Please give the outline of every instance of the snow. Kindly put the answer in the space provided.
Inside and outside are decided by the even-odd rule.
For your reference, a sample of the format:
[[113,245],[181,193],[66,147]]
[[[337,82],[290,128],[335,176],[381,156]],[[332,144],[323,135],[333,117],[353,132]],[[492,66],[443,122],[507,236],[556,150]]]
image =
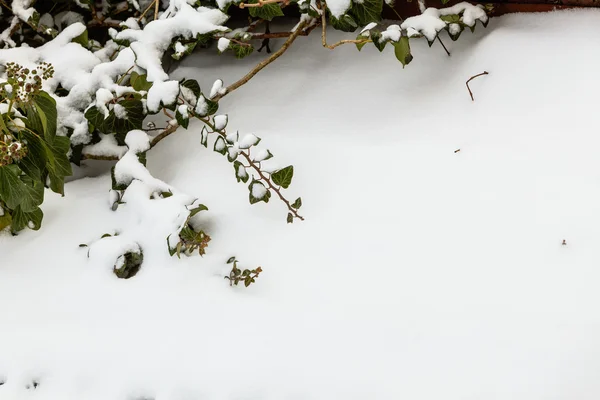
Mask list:
[[214,122],[215,130],[219,131],[223,129],[227,126],[228,120],[228,116],[226,115],[218,115],[214,116]]
[[[466,2],[462,2],[453,6],[439,9],[433,8],[428,8],[420,15],[407,18],[401,25],[401,29],[413,30],[423,34],[431,43],[435,38],[437,33],[446,27],[447,23],[438,17],[445,15],[461,14],[461,21],[468,26],[473,26],[478,19],[485,23],[488,19],[482,5],[473,5]],[[409,32],[409,37],[413,35]]]
[[[109,173],[66,183],[64,199],[48,191],[43,206],[45,217],[41,231],[0,235],[0,304],[4,304],[0,334],[0,399],[268,399],[429,399],[594,400],[600,396],[598,325],[600,238],[600,162],[596,115],[600,82],[592,78],[600,66],[598,10],[509,16],[490,20],[490,27],[463,34],[458,42],[445,41],[452,58],[438,44],[429,49],[425,40],[410,40],[414,61],[402,71],[389,45],[381,56],[374,46],[322,49],[318,33],[298,40],[281,60],[220,101],[220,112],[229,114],[229,131],[255,132],[283,165],[295,165],[294,181],[286,194],[292,200],[302,195],[304,222],[285,223],[286,208],[273,196],[268,204],[248,205],[248,185],[236,184],[232,166],[224,157],[200,146],[201,123],[172,135],[148,152],[148,170],[176,194],[166,199],[150,199],[155,188],[135,178],[115,213],[105,201],[110,187]],[[187,204],[196,197],[211,210],[198,214],[198,221],[213,238],[204,257],[170,257],[166,252],[165,230],[177,230]],[[244,75],[264,54],[231,61],[206,54],[185,60],[173,78],[197,78],[202,87],[210,87],[217,73],[229,83]],[[119,252],[136,244],[144,250],[144,264],[136,277],[123,282],[111,273]],[[224,262],[235,254],[242,268],[262,267],[264,271],[250,288],[230,288],[223,278],[232,267]],[[466,79],[485,70],[491,74],[473,80],[474,103],[465,89]],[[140,133],[128,143],[143,148],[145,140]],[[40,383],[36,390],[25,389],[34,379]],[[330,32],[331,41],[347,36]],[[100,236],[119,231],[115,239]]]
[[220,52],[224,52],[228,48],[231,40],[224,37],[221,38],[219,38],[217,46],[219,51]]
[[342,15],[344,15],[351,5],[351,0],[330,0],[326,2],[327,6],[327,7],[333,16],[339,19]]
[[256,136],[253,134],[246,134],[239,142],[239,147],[242,149],[247,149],[259,143],[260,139]]
[[257,199],[262,199],[265,195],[267,193],[267,189],[266,188],[263,184],[259,182],[255,182],[251,187],[251,192],[253,197]]
[[373,22],[372,22],[367,25],[361,30],[360,34],[362,34],[369,31],[377,26],[377,23]]
[[217,79],[213,84],[211,88],[210,95],[211,99],[218,95],[218,94],[222,95],[226,93],[226,88],[223,87],[223,82],[221,79]]

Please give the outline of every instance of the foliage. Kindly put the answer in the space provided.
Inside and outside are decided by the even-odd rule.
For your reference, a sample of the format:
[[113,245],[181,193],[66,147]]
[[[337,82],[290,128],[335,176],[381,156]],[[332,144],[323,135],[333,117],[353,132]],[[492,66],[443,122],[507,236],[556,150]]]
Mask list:
[[52,66],[44,62],[31,70],[13,62],[6,64],[6,80],[0,84],[0,171],[0,230],[9,227],[13,233],[28,227],[35,230],[40,228],[43,216],[40,206],[43,201],[45,184],[57,193],[64,194],[64,178],[71,174],[71,168],[67,155],[69,148],[69,138],[56,136],[56,101],[42,89],[42,82],[51,78],[54,73]]
[[262,271],[262,269],[260,266],[253,270],[248,269],[240,270],[237,265],[239,261],[234,257],[228,258],[227,264],[232,264],[232,268],[228,276],[225,276],[225,279],[228,279],[230,283],[230,286],[237,285],[241,282],[243,282],[245,287],[249,287],[253,282],[254,284],[256,279]]
[[[299,213],[303,200],[289,201],[285,194],[292,184],[295,170],[292,164],[275,170],[271,163],[272,153],[255,134],[234,132],[228,129],[229,115],[219,111],[219,101],[244,84],[283,53],[298,37],[307,35],[320,25],[323,46],[332,49],[343,44],[355,44],[359,51],[370,42],[382,52],[388,42],[394,46],[394,54],[404,67],[412,61],[410,41],[424,36],[431,45],[445,29],[455,41],[466,27],[473,30],[476,22],[487,23],[487,16],[481,7],[463,3],[444,9],[427,9],[422,15],[406,19],[399,25],[382,23],[383,0],[351,1],[343,11],[336,0],[251,0],[244,4],[240,0],[195,2],[184,0],[62,0],[58,2],[2,1],[4,8],[0,16],[0,63],[4,68],[0,73],[0,230],[9,229],[14,234],[25,228],[40,229],[43,215],[41,208],[45,187],[64,195],[64,179],[71,174],[71,163],[79,165],[89,159],[118,161],[111,171],[110,208],[118,213],[129,199],[145,195],[173,212],[173,229],[164,227],[170,255],[205,253],[210,237],[204,230],[194,227],[193,216],[208,209],[195,199],[153,177],[145,165],[150,149],[179,129],[192,127],[192,120],[202,125],[198,135],[199,147],[211,148],[231,163],[236,181],[247,185],[249,203],[258,205],[277,198],[286,209],[288,223],[304,219]],[[193,52],[208,51],[242,59],[252,54],[257,40],[270,52],[269,40],[276,37],[287,38],[281,47],[270,56],[262,60],[245,76],[227,86],[218,78],[210,88],[204,90],[193,79],[172,80],[168,60],[181,60]],[[113,270],[119,277],[128,278],[136,274],[144,260],[142,248],[122,255]],[[288,10],[299,10],[299,25],[287,32],[270,33],[268,22],[288,14]],[[328,45],[326,37],[326,25],[351,33],[362,27],[358,37]],[[230,282],[253,282],[262,269],[240,271],[234,258]],[[248,13],[240,20],[227,24],[234,8]],[[265,25],[265,33],[257,32],[261,25]]]

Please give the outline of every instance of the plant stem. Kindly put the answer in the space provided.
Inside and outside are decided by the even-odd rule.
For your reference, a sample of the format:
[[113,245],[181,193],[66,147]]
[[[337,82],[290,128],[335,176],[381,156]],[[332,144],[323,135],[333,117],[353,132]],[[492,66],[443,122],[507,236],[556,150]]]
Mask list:
[[243,77],[226,88],[225,93],[217,95],[210,100],[219,102],[218,101],[229,93],[235,90],[246,83],[251,79],[259,72],[282,55],[296,39],[307,26],[307,23],[303,21],[284,43],[280,49],[279,49],[270,56],[258,64],[247,74]]
[[480,76],[490,74],[486,71],[485,71],[481,73],[473,76],[466,81],[466,85],[472,101],[474,101],[474,97],[472,92],[469,86],[469,82],[475,78],[476,78]]

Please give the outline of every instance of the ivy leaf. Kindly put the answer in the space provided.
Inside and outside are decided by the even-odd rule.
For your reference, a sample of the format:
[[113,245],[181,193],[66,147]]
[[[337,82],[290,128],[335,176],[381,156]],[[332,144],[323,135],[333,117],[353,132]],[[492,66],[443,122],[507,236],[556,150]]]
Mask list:
[[[271,21],[274,17],[285,16],[279,4],[275,3],[269,3],[267,4],[263,4],[262,7],[249,7],[249,13],[252,17],[257,18],[263,19],[269,21]],[[249,3],[252,4],[258,3],[258,0],[250,0]]]
[[330,17],[330,24],[337,30],[348,32],[354,32],[358,27],[357,23],[352,16],[348,14],[343,14],[339,19],[334,17],[332,14]]
[[220,136],[219,135],[215,141],[214,147],[214,151],[219,153],[223,155],[225,155],[227,151],[227,146],[223,137]]
[[127,118],[122,119],[117,117],[113,109],[110,111],[108,117],[104,118],[104,114],[100,112],[98,108],[94,106],[86,111],[85,116],[89,123],[99,131],[106,134],[115,134],[117,141],[120,145],[124,145],[124,139],[126,134],[130,131],[136,129],[142,129],[145,115],[142,101],[137,99],[130,100],[122,100],[117,103],[123,108]]
[[209,209],[204,205],[202,204],[198,204],[197,206],[190,210],[189,218],[190,218],[194,216],[201,211],[206,211]]
[[409,38],[403,35],[398,42],[394,42],[393,45],[395,49],[395,55],[398,60],[402,63],[403,67],[411,62],[413,58],[410,51]]
[[186,88],[191,90],[194,94],[197,99],[199,97],[201,93],[201,89],[199,84],[196,80],[190,79],[185,79],[180,85]]
[[176,111],[176,117],[177,123],[185,129],[187,129],[189,124],[189,115],[185,115],[185,116],[181,113],[180,112],[178,108]]
[[290,213],[288,213],[287,216],[287,223],[293,223],[293,218],[294,218],[292,214]]
[[80,35],[71,40],[71,42],[80,44],[83,47],[87,49],[88,47],[89,42],[88,37],[88,32],[86,28]]
[[371,30],[370,34],[371,40],[372,40],[375,47],[381,52],[383,51],[387,43],[387,42],[382,40],[382,37],[381,32],[377,31]]
[[206,149],[207,147],[208,131],[205,126],[204,126],[201,131],[201,145],[203,145]]
[[351,13],[355,18],[358,24],[364,26],[371,22],[377,22],[381,20],[381,16],[383,8],[383,0],[364,0],[361,2],[353,2]]
[[147,81],[147,75],[145,74],[141,75],[134,71],[130,75],[130,84],[133,89],[137,91],[147,91],[152,87],[152,83]]
[[292,208],[297,209],[298,209],[302,206],[302,202],[301,197],[300,197],[296,199],[292,205]]
[[237,43],[231,42],[230,45],[231,50],[234,52],[235,56],[237,59],[241,59],[249,55],[254,51],[254,48],[250,43],[243,45]]
[[43,218],[43,214],[42,210],[38,207],[31,211],[24,211],[19,205],[14,211],[12,215],[12,222],[11,231],[16,232],[22,230],[28,227],[33,230],[40,230],[41,224]]
[[[184,44],[179,43],[181,42],[176,42],[173,44],[173,48],[174,52],[171,55],[172,59],[179,60],[188,55],[191,54],[199,42],[198,41],[196,42],[192,42]],[[176,45],[178,44],[184,48],[182,48]]]
[[239,183],[240,181],[244,183],[248,182],[249,176],[246,170],[246,169],[240,161],[235,161],[233,165],[236,177],[237,182]]
[[265,187],[263,183],[255,180],[253,180],[249,186],[249,198],[250,204],[254,204],[263,201],[267,204],[269,200],[271,196],[270,191]]
[[365,40],[364,42],[360,43],[355,43],[356,46],[359,52],[368,42],[367,41],[368,37],[364,36],[361,34],[359,34],[356,39],[357,40]]
[[272,179],[275,184],[287,189],[291,183],[293,177],[294,169],[291,165],[273,173],[271,176]]

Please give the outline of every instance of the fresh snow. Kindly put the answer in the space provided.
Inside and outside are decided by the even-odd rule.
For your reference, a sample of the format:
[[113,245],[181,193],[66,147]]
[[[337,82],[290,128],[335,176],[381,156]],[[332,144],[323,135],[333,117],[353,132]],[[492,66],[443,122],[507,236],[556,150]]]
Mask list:
[[223,37],[221,38],[219,38],[217,47],[220,52],[224,52],[228,48],[230,43],[230,39]]
[[[464,33],[458,42],[444,40],[452,58],[436,43],[430,49],[424,40],[410,40],[414,61],[403,70],[389,45],[382,55],[372,46],[322,49],[319,34],[299,38],[287,53],[243,86],[220,101],[219,112],[229,114],[228,132],[256,133],[282,166],[294,164],[295,176],[285,195],[292,200],[302,195],[304,222],[285,223],[286,209],[273,194],[268,204],[248,205],[248,185],[236,184],[233,167],[224,157],[200,145],[201,124],[190,122],[189,129],[172,135],[148,152],[148,169],[157,182],[145,182],[144,168],[130,150],[120,171],[134,179],[116,212],[107,203],[111,181],[109,172],[65,184],[65,197],[46,191],[42,230],[0,235],[0,383],[0,399],[14,400],[351,399],[470,400],[481,399],[539,400],[554,399],[596,400],[600,395],[599,293],[600,277],[600,160],[597,116],[599,11],[588,10],[511,16],[492,19],[488,28]],[[194,78],[209,89],[217,76],[234,83],[265,56],[257,52],[242,61],[203,54],[186,59],[171,79]],[[213,237],[204,257],[169,257],[164,230],[176,232],[195,197],[210,208],[194,221]],[[110,270],[116,250],[133,249],[144,248],[144,264],[138,275],[127,281],[117,279]],[[230,287],[224,277],[232,268],[224,261],[235,254],[242,268],[262,267],[264,271],[250,288]],[[149,139],[140,133],[127,137],[129,146],[143,149]],[[158,183],[175,194],[166,199],[151,199]],[[490,73],[469,82],[476,101],[470,99],[464,81],[485,70]],[[331,41],[348,36],[330,31]],[[98,240],[105,232],[119,236]]]

